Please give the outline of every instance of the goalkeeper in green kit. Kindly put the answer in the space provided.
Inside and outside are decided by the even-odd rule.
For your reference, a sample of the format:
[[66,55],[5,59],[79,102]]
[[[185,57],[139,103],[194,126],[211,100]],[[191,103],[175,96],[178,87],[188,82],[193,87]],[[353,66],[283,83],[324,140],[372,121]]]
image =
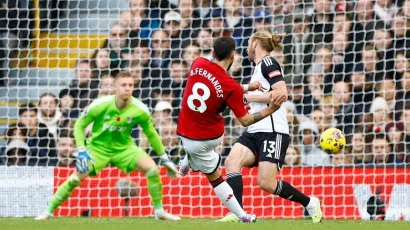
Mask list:
[[[95,176],[103,169],[110,164],[118,168],[128,174],[135,170],[145,174],[148,182],[148,190],[153,202],[155,213],[155,219],[166,220],[180,220],[180,217],[176,216],[164,211],[162,204],[162,184],[157,166],[151,157],[134,143],[131,137],[131,130],[137,124],[141,126],[155,152],[159,154],[162,164],[168,169],[168,175],[174,178],[178,177],[178,172],[174,164],[169,160],[157,131],[156,131],[148,108],[139,100],[131,96],[134,89],[134,82],[133,78],[129,72],[120,72],[116,77],[115,85],[116,89],[115,95],[100,98],[91,103],[76,122],[75,127],[75,139],[79,152],[76,164],[76,170],[58,189],[52,198],[46,211],[34,219],[39,220],[49,219],[56,208],[69,198],[74,189],[78,186],[89,176]],[[85,129],[93,121],[92,134],[85,147]]]

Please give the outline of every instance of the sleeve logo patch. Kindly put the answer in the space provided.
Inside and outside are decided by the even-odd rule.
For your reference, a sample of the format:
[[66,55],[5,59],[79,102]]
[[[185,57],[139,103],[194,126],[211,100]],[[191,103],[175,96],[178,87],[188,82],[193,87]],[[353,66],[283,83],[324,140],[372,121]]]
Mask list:
[[272,78],[277,76],[281,76],[281,71],[279,70],[275,70],[273,71],[268,74],[269,78]]

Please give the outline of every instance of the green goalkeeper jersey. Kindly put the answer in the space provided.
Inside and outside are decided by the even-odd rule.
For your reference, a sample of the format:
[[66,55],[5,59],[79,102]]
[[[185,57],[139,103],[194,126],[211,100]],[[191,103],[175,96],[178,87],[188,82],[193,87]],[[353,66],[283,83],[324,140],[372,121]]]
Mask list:
[[91,103],[87,109],[82,114],[75,124],[74,131],[75,139],[77,147],[85,147],[85,130],[88,125],[93,122],[91,137],[87,141],[87,149],[94,149],[97,151],[102,151],[108,153],[117,153],[129,149],[131,146],[136,145],[131,136],[132,129],[137,125],[141,126],[155,152],[160,155],[166,152],[165,151],[162,142],[153,124],[153,120],[149,111],[148,107],[139,100],[133,97],[131,103],[125,108],[121,110],[117,108],[114,95],[97,99]]

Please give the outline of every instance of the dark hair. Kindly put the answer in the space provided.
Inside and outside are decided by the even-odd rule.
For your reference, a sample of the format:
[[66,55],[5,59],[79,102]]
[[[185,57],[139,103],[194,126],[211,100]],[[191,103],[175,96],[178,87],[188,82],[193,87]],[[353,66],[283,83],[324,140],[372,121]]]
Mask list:
[[19,116],[21,116],[24,112],[29,111],[35,111],[37,114],[37,106],[33,103],[29,102],[31,103],[22,104],[19,108]]
[[225,59],[229,58],[232,52],[235,51],[235,45],[236,47],[235,41],[233,38],[229,37],[219,37],[221,38],[217,38],[214,42],[214,47],[215,58],[219,61],[225,60]]
[[170,66],[172,66],[174,64],[179,64],[183,65],[187,67],[188,65],[186,61],[179,59],[174,59],[170,62]]
[[79,65],[83,63],[86,64],[88,64],[90,67],[91,69],[91,61],[88,59],[81,59],[77,60],[75,67],[76,65],[77,69]]
[[59,134],[59,138],[74,138],[73,133],[73,131],[68,129],[63,129],[65,130],[61,130],[61,132]]
[[13,137],[13,132],[17,130],[20,130],[25,138],[28,134],[28,129],[23,124],[19,123],[14,123],[10,125],[9,126],[5,132],[5,136],[7,143],[12,135]]
[[58,99],[54,94],[50,93],[43,93],[40,97],[38,105],[39,104],[40,104],[42,98],[48,96],[49,96],[53,97],[57,105],[59,103]]

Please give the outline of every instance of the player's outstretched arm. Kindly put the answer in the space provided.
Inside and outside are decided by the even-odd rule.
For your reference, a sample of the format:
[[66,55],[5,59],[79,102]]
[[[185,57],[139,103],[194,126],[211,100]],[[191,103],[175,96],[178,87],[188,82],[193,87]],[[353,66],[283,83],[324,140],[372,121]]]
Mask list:
[[275,97],[284,97],[288,98],[288,93],[287,89],[286,84],[284,81],[280,81],[270,86],[272,87],[272,91],[269,93],[267,93],[259,95],[252,95],[246,94],[245,97],[248,102],[267,103],[271,102],[270,101],[270,94],[271,92],[274,96]]
[[263,91],[267,89],[262,85],[263,84],[259,81],[255,81],[248,84],[242,84],[241,87],[244,93],[248,92],[249,91],[254,91],[256,90]]
[[161,162],[167,169],[169,177],[176,178],[179,176],[175,165],[168,157],[160,137],[154,126],[152,117],[147,114],[144,116],[147,116],[144,120],[140,125],[148,139],[149,142],[157,154],[158,155],[160,156]]
[[265,118],[270,115],[276,111],[280,108],[281,104],[287,100],[287,98],[281,97],[276,97],[275,95],[271,94],[270,95],[270,99],[269,106],[261,111],[251,114],[246,114],[246,115],[239,118],[238,119],[242,125],[246,127],[255,123]]

